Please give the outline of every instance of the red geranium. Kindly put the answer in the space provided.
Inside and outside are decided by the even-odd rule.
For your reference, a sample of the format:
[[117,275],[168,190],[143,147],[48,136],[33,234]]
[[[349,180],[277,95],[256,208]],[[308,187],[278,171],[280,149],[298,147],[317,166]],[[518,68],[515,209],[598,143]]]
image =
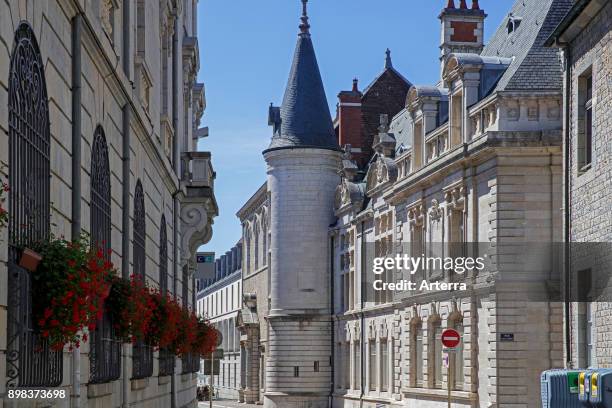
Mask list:
[[192,352],[202,356],[208,355],[216,349],[217,343],[217,336],[218,332],[212,326],[208,321],[201,317],[197,317],[196,333],[196,337],[194,342],[192,346]]
[[175,352],[174,346],[179,335],[179,326],[181,323],[181,307],[175,299],[167,294],[163,294],[156,290],[152,295],[155,307],[153,311],[153,317],[156,324],[151,329],[149,333],[149,341],[158,348],[167,349]]
[[104,302],[109,292],[109,278],[115,274],[115,270],[111,262],[107,260],[102,250],[92,250],[85,236],[78,240],[72,241],[53,238],[46,242],[38,244],[36,249],[41,253],[42,260],[37,270],[33,275],[33,296],[34,316],[43,337],[48,338],[52,349],[61,350],[67,343],[71,347],[79,347],[81,342],[85,340],[80,332],[86,327],[94,330],[97,321],[102,317]]

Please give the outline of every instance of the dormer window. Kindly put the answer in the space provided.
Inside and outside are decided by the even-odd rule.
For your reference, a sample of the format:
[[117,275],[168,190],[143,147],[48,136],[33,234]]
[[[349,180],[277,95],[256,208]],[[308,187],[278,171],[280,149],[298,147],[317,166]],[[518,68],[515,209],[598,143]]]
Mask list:
[[522,17],[519,17],[515,16],[511,13],[508,18],[507,26],[508,34],[512,33],[518,29],[522,21]]

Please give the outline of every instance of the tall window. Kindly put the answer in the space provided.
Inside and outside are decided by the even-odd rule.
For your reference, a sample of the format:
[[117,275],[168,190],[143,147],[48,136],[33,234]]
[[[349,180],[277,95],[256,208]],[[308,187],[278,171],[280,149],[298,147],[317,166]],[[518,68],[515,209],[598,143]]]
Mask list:
[[375,339],[370,339],[368,344],[369,352],[369,391],[377,391],[378,379],[377,375],[378,371],[377,348],[377,344]]
[[136,11],[136,50],[138,55],[144,58],[146,46],[146,31],[145,0],[137,0]]
[[133,233],[133,270],[135,275],[139,278],[143,280],[145,279],[145,250],[146,236],[144,195],[142,185],[140,180],[138,180],[136,185],[134,197]]
[[429,360],[431,363],[428,371],[431,379],[429,384],[434,388],[442,388],[442,344],[441,340],[442,334],[442,329],[439,319],[430,325],[429,348],[431,352],[429,356]]
[[35,34],[28,23],[21,22],[15,34],[10,66],[8,88],[9,166],[9,184],[11,189],[9,193],[8,292],[7,350],[6,355],[7,387],[59,386],[62,381],[62,352],[51,352],[47,343],[39,336],[31,315],[31,274],[17,265],[20,255],[19,248],[49,237],[50,217],[50,145],[49,112],[44,67]]
[[182,299],[183,307],[186,308],[189,306],[188,297],[189,290],[188,289],[188,275],[189,277],[188,268],[186,264],[183,268],[182,273]]
[[[164,295],[168,293],[168,259],[167,236],[167,229],[165,215],[162,215],[160,229],[159,256],[159,284],[160,292]],[[166,349],[159,349],[159,376],[166,376],[174,373],[175,361],[174,353]]]
[[[136,184],[134,199],[133,232],[133,267],[134,275],[139,279],[145,282],[145,257],[146,229],[144,195],[142,185],[139,179]],[[153,349],[149,345],[145,344],[143,339],[139,339],[133,346],[133,378],[143,378],[151,376],[153,372]]]
[[[464,383],[465,379],[464,372],[464,358],[463,351],[464,349],[463,340],[462,340],[457,348],[457,351],[451,355],[452,359],[451,362],[451,372],[453,385],[453,389],[458,390],[463,390]],[[460,334],[460,338],[463,339],[464,328],[463,323],[462,317],[460,315],[454,322],[454,329]]]
[[168,291],[168,259],[167,236],[167,231],[165,215],[162,215],[161,222],[160,230],[159,257],[159,282],[160,292],[165,295]]
[[354,370],[354,374],[353,372],[354,378],[355,390],[361,390],[361,349],[359,340],[355,340],[353,344],[354,350],[354,365],[353,363]]
[[254,228],[254,271],[258,270],[259,266],[259,242],[260,244],[259,236],[261,231],[259,223],[256,219],[255,221]]
[[342,348],[343,375],[343,385],[345,389],[351,389],[351,378],[350,371],[351,367],[350,356],[350,342],[345,342]]
[[[108,149],[103,129],[99,125],[95,131],[92,148],[90,180],[91,186],[91,214],[90,218],[91,226],[91,243],[93,248],[102,250],[106,259],[110,258],[109,251],[111,247],[111,193]],[[91,334],[90,361],[90,382],[95,383],[109,382],[119,378],[121,371],[121,341],[116,337],[113,322],[114,316],[105,311]]]
[[380,359],[381,381],[381,392],[389,392],[389,348],[388,339],[384,338],[380,340]]
[[[424,238],[425,231],[423,225],[417,222],[411,226],[411,244],[410,242],[411,256],[414,257],[420,257],[424,254],[425,250]],[[425,272],[424,267],[420,266],[413,275],[411,279],[415,282],[419,282],[425,278]]]
[[456,146],[462,143],[462,136],[463,104],[463,95],[461,91],[451,96],[451,106],[450,137],[450,147]]
[[594,346],[594,342],[595,340],[593,334],[594,326],[593,322],[594,318],[593,307],[593,303],[588,301],[585,305],[586,309],[585,330],[585,353],[586,367],[593,367],[596,363],[595,359]]
[[593,85],[592,68],[589,68],[584,74],[579,77],[578,82],[578,99],[579,103],[578,122],[578,166],[579,172],[585,172],[591,167],[593,146],[592,142],[593,136]]
[[417,387],[423,387],[423,335],[422,324],[420,319],[412,324],[411,329],[411,353],[410,360],[411,362],[412,386]]
[[[465,231],[464,214],[463,210],[450,209],[449,214],[450,233],[449,256],[454,259],[466,256]],[[462,280],[465,273],[460,274],[450,270],[448,273],[449,281],[457,281]]]

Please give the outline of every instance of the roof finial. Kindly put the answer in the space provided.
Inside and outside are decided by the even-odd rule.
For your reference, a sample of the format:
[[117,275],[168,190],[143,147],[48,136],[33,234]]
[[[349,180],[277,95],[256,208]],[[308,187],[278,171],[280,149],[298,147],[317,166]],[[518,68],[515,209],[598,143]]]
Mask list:
[[391,56],[391,52],[389,48],[387,48],[386,51],[385,70],[393,67]]
[[301,23],[299,27],[302,35],[308,35],[310,34],[309,30],[310,28],[309,19],[307,11],[307,6],[308,0],[302,0],[303,8],[302,16],[301,19]]

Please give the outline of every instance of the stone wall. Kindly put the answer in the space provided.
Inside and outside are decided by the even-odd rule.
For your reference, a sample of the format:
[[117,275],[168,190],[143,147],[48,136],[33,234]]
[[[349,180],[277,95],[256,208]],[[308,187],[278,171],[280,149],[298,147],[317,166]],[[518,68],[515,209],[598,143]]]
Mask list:
[[[133,207],[122,209],[122,189],[124,181],[122,172],[123,108],[127,102],[132,113],[131,132],[130,203],[132,203],[136,181],[141,180],[145,196],[146,230],[146,278],[152,286],[157,286],[159,279],[159,252],[160,222],[164,213],[167,224],[169,267],[169,289],[181,294],[183,282],[179,272],[177,288],[172,285],[173,265],[176,261],[173,251],[173,194],[178,187],[179,180],[165,151],[160,135],[160,70],[151,71],[155,85],[152,89],[149,107],[145,108],[130,82],[134,74],[134,67],[124,72],[121,64],[123,25],[131,35],[135,27],[135,10],[131,10],[131,22],[122,22],[122,11],[116,3],[93,0],[74,2],[69,0],[47,1],[16,1],[2,0],[0,6],[0,163],[8,166],[8,79],[15,29],[21,20],[31,25],[39,43],[45,73],[49,105],[51,144],[51,232],[57,236],[70,236],[72,211],[71,204],[72,181],[71,168],[73,154],[71,137],[72,127],[71,68],[72,18],[79,12],[83,13],[82,74],[82,139],[81,186],[82,230],[90,232],[90,186],[91,146],[95,128],[99,125],[104,129],[108,146],[111,181],[112,262],[120,268],[122,261],[122,212],[127,211],[132,215]],[[81,407],[112,407],[121,405],[121,380],[106,384],[89,385],[89,344],[84,344],[80,350]],[[128,384],[129,402],[135,407],[170,406],[170,377],[158,377],[158,363],[154,359],[154,376],[144,380],[133,380]],[[6,395],[7,271],[7,245],[3,244],[0,253],[0,408]],[[160,67],[159,8],[147,6],[147,12],[155,15],[148,23],[146,60],[149,67]],[[178,407],[195,405],[195,376],[177,374]],[[70,396],[72,378],[71,353],[64,352],[63,388]],[[185,1],[179,27],[191,30],[195,3]],[[7,229],[0,231],[0,241],[7,243]],[[58,407],[68,407],[70,398],[56,402]],[[176,134],[184,132],[183,124],[179,124]],[[176,372],[181,373],[181,363],[177,359]],[[131,50],[135,50],[135,38],[130,39]],[[131,360],[127,358],[129,374]],[[182,69],[178,79],[183,80]]]
[[[570,155],[568,159],[570,166],[570,242],[612,242],[612,218],[609,211],[609,192],[612,187],[612,166],[610,159],[612,152],[610,141],[610,128],[612,124],[612,47],[612,3],[607,2],[600,11],[571,43],[571,63],[570,114],[571,122]],[[577,152],[578,129],[580,125],[578,119],[578,79],[588,69],[592,69],[593,85],[593,155],[591,168],[581,174],[578,167]],[[595,366],[612,368],[612,341],[610,324],[612,313],[609,302],[592,303],[594,319]],[[583,351],[585,349],[584,322],[580,316],[585,314],[584,306],[573,302],[571,306],[572,361],[573,367],[583,367],[587,364]],[[608,273],[612,258],[607,250],[608,256],[595,260],[605,265]],[[571,279],[574,286],[580,276],[576,275]]]

